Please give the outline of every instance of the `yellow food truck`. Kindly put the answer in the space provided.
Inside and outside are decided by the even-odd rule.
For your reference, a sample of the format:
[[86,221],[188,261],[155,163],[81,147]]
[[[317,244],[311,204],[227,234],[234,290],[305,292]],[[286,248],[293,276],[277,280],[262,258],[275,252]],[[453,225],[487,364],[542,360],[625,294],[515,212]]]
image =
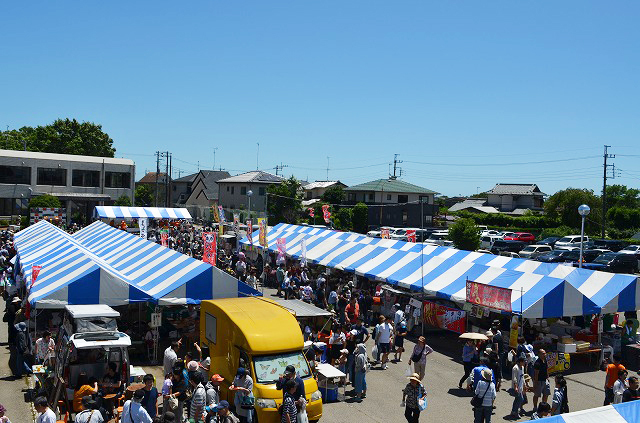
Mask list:
[[284,373],[286,365],[293,365],[304,382],[307,405],[307,414],[310,421],[318,420],[322,415],[322,397],[303,352],[303,337],[296,318],[286,309],[272,301],[261,297],[246,297],[201,301],[200,336],[201,343],[209,346],[211,361],[211,372],[221,374],[225,379],[221,387],[221,399],[225,399],[232,403],[235,393],[229,390],[238,369],[243,364],[254,383],[255,410],[259,423],[277,423],[281,420],[278,409],[283,399],[283,392],[276,389],[276,381]]

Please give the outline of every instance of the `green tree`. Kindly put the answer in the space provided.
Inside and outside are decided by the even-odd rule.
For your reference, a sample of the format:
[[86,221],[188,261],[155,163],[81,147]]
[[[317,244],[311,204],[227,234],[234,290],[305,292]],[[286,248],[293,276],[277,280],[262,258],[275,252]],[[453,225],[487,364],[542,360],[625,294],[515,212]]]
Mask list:
[[129,197],[123,194],[114,202],[114,205],[117,206],[129,207],[132,205],[131,201]]
[[327,189],[324,193],[321,198],[323,202],[334,205],[341,205],[345,198],[345,192],[341,186],[332,186]]
[[51,124],[34,128],[25,126],[17,130],[0,131],[0,147],[15,150],[24,150],[25,144],[27,151],[107,157],[114,157],[115,151],[112,139],[102,129],[101,125],[90,122],[79,122],[74,119],[58,119]]
[[48,194],[43,194],[43,195],[32,197],[29,203],[29,208],[36,208],[40,207],[45,208],[58,208],[62,207],[60,200],[56,197]]
[[453,242],[455,247],[461,250],[475,251],[480,247],[480,236],[475,223],[472,219],[464,218],[459,218],[449,229],[449,237]]
[[544,203],[544,209],[546,217],[557,222],[557,225],[564,225],[579,230],[581,226],[581,217],[578,213],[578,207],[582,204],[590,205],[591,211],[585,222],[585,232],[590,233],[596,233],[600,230],[601,208],[601,198],[595,195],[592,190],[571,188],[556,192]]
[[606,189],[607,199],[606,197],[607,209],[617,207],[636,208],[640,207],[640,190],[628,187],[624,185],[609,185]]
[[154,205],[154,193],[152,189],[149,185],[144,184],[140,184],[135,187],[135,202],[136,206],[141,207],[148,207]]
[[361,202],[356,204],[353,208],[352,217],[352,222],[353,230],[360,233],[366,233],[368,229],[368,206],[364,203]]
[[346,231],[351,231],[353,227],[352,220],[352,216],[353,210],[352,208],[342,207],[333,214],[332,218],[333,222],[336,229]]
[[269,225],[274,225],[278,223],[296,223],[299,216],[302,210],[302,196],[301,183],[293,176],[279,184],[273,184],[268,187],[268,211]]

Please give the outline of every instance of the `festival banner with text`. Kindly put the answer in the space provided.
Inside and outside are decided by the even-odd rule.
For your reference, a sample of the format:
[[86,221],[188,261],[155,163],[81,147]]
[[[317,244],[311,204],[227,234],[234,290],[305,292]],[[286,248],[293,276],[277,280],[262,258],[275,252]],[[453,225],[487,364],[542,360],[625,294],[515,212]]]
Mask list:
[[434,327],[445,329],[458,333],[464,333],[466,330],[465,324],[466,320],[466,312],[462,310],[452,308],[429,301],[423,301],[423,314],[424,322]]
[[217,259],[217,238],[215,232],[207,232],[203,234],[203,261],[211,264],[216,267]]
[[278,261],[284,260],[286,255],[286,238],[278,238],[276,242],[277,243],[278,255]]
[[265,249],[268,248],[267,229],[267,223],[265,218],[258,218],[259,234],[259,244],[265,248]]
[[325,204],[325,205],[322,206],[323,215],[324,219],[325,222],[328,223],[330,222],[331,212],[330,214],[329,208],[330,206]]
[[162,229],[164,230],[161,230],[161,245],[164,247],[168,247],[168,232],[166,229]]
[[416,231],[414,230],[407,230],[406,233],[407,241],[409,242],[416,243]]
[[250,245],[253,245],[253,240],[252,236],[253,231],[252,220],[251,221],[250,219],[246,221],[247,231],[247,235],[248,241]]
[[491,309],[512,312],[511,301],[511,289],[492,286],[467,280],[466,285],[466,302],[486,307]]

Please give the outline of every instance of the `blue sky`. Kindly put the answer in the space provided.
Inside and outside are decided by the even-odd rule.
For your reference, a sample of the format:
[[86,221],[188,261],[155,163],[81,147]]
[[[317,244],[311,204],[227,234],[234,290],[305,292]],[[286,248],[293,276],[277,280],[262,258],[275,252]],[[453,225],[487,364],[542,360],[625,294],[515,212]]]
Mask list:
[[155,150],[172,151],[175,176],[212,167],[216,150],[216,165],[235,173],[256,168],[256,143],[260,143],[259,168],[273,172],[276,164],[286,163],[285,174],[311,180],[324,180],[329,156],[329,178],[354,184],[387,176],[394,154],[399,154],[404,180],[450,195],[470,194],[491,188],[496,182],[536,183],[549,194],[569,186],[601,190],[603,144],[610,144],[619,176],[613,182],[640,187],[640,170],[636,164],[640,155],[640,2],[566,1],[515,2],[511,1],[247,1],[133,2],[10,2],[3,4],[0,31],[0,128],[34,126],[67,117],[100,123],[115,142],[118,156],[136,160],[138,179],[145,170],[155,170]]

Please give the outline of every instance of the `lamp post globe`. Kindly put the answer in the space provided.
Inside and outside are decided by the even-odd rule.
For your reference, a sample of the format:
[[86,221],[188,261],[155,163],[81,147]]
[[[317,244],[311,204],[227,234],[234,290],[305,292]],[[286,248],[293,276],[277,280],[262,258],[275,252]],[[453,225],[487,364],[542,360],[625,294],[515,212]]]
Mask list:
[[578,212],[581,216],[585,217],[590,214],[590,208],[588,205],[584,204],[583,204],[578,207]]
[[253,194],[252,190],[248,190],[246,194],[248,198],[248,211],[249,219],[251,219],[251,198]]
[[585,218],[590,214],[590,208],[587,204],[583,204],[578,207],[578,212],[581,217],[581,236],[580,249],[579,268],[582,268],[583,262],[584,235]]

